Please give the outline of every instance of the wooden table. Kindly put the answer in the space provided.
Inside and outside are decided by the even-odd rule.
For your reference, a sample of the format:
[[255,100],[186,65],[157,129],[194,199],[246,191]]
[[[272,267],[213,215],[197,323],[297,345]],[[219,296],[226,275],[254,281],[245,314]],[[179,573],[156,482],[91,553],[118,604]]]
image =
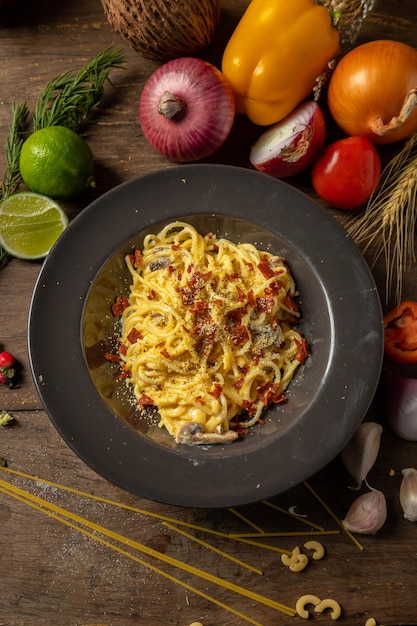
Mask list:
[[[188,625],[197,620],[205,626],[239,626],[247,622],[242,615],[264,626],[301,623],[301,618],[288,616],[270,607],[126,548],[146,563],[141,563],[9,497],[0,493],[0,626],[67,626]],[[378,397],[367,418],[382,422],[384,429],[380,454],[369,476],[370,485],[385,492],[388,505],[388,521],[376,536],[360,536],[362,551],[343,533],[319,537],[327,551],[323,561],[310,561],[305,571],[296,575],[283,566],[278,552],[192,530],[187,532],[263,571],[262,576],[165,526],[159,518],[151,517],[7,474],[0,477],[46,498],[169,557],[180,559],[225,580],[294,608],[297,598],[306,592],[336,599],[343,608],[340,624],[363,626],[369,616],[381,624],[417,623],[417,525],[404,520],[399,502],[400,469],[417,465],[417,446],[393,435],[384,419],[383,404]],[[41,0],[35,3],[18,1],[1,9],[0,38],[0,143],[6,142],[12,102],[26,101],[30,109],[48,80],[65,71],[79,69],[106,47],[122,44],[126,57],[126,70],[114,70],[100,108],[86,135],[96,160],[97,189],[66,207],[71,215],[105,191],[122,182],[154,170],[173,166],[146,144],[137,119],[137,106],[143,83],[158,64],[145,60],[122,43],[105,20],[99,0],[76,0],[57,2]],[[0,388],[0,409],[8,409],[17,419],[13,428],[0,428],[0,456],[7,459],[8,467],[149,512],[224,532],[253,530],[230,510],[189,510],[141,500],[105,481],[90,469],[67,447],[52,425],[38,397],[31,378],[26,345],[27,316],[32,290],[41,265],[12,259],[0,272],[0,348],[13,352],[21,365],[21,377],[17,389]],[[392,38],[417,46],[417,6],[413,0],[383,0],[362,31],[360,40]],[[358,494],[347,487],[353,483],[338,457],[308,482],[340,519]],[[286,510],[292,507],[325,529],[341,529],[304,484],[271,501]],[[306,526],[263,503],[244,507],[238,512],[264,530],[302,533]],[[228,143],[211,161],[249,167],[248,152],[254,132],[240,119]],[[222,22],[212,60],[218,62],[225,39],[248,2],[241,0],[222,1]],[[303,534],[270,539],[267,543],[290,551],[307,540]],[[405,278],[404,297],[417,297],[416,267]],[[145,565],[157,567],[201,592],[185,588]],[[378,265],[374,270],[379,289],[383,290],[384,268]],[[310,618],[316,624],[332,624],[329,613]],[[306,177],[296,183],[314,198]],[[213,602],[213,598],[239,612],[240,616]],[[4,154],[0,154],[0,171],[5,167]],[[67,394],[76,393],[67,380]],[[324,207],[338,219],[337,211]]]

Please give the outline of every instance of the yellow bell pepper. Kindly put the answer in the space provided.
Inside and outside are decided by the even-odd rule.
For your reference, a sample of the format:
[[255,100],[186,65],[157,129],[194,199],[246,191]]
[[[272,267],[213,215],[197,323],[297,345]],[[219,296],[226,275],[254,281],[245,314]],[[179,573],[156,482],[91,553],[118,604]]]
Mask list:
[[280,121],[305,99],[312,95],[316,80],[328,67],[328,62],[340,54],[340,38],[338,30],[333,27],[331,15],[325,7],[317,5],[313,0],[252,0],[247,8],[225,48],[222,61],[222,70],[234,90],[238,112],[246,114],[253,123],[260,125],[269,125]]

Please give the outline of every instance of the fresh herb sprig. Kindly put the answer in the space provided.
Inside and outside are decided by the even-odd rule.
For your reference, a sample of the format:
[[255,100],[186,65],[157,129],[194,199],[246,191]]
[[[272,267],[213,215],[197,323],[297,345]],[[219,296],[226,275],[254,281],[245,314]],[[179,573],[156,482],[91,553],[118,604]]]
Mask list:
[[74,76],[67,72],[55,78],[48,82],[42,94],[38,97],[33,118],[34,131],[52,125],[62,125],[76,131],[85,123],[92,110],[97,107],[103,94],[104,84],[112,68],[122,68],[124,61],[124,56],[120,47],[106,49],[83,68]]
[[[76,131],[87,121],[90,114],[99,104],[104,90],[104,84],[112,68],[123,68],[124,56],[120,47],[105,49],[74,76],[69,72],[60,75],[48,82],[42,93],[38,96],[32,119],[33,131],[49,126],[62,125]],[[20,104],[12,103],[12,120],[9,129],[9,136],[5,145],[6,163],[6,169],[3,178],[0,200],[15,192],[23,182],[19,169],[19,160],[21,149],[24,139],[29,132],[28,125],[30,112],[26,104]],[[0,260],[2,252],[0,248]]]
[[12,103],[12,120],[9,129],[9,136],[6,142],[5,147],[6,161],[7,167],[3,175],[2,188],[2,196],[5,197],[16,191],[21,182],[21,178],[19,168],[19,161],[21,149],[24,140],[22,139],[29,112],[26,103],[20,104]]

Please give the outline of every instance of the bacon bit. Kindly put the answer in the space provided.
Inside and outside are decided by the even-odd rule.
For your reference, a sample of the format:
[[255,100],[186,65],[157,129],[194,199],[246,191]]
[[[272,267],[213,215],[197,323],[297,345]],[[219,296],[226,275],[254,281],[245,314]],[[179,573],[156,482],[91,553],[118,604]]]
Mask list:
[[262,357],[263,359],[264,353],[262,350],[259,350],[255,352],[253,356],[252,361],[255,364],[253,365],[258,365]]
[[166,348],[164,348],[164,349],[160,351],[160,354],[166,358],[170,359],[170,355]]
[[230,280],[234,280],[240,277],[240,275],[238,272],[234,272],[226,277]]
[[198,313],[206,310],[209,308],[209,304],[207,302],[203,301],[197,301],[190,307],[190,311],[193,313]]
[[247,297],[241,288],[238,285],[237,289],[238,293],[237,299],[239,302],[243,302],[247,300]]
[[264,277],[268,279],[274,276],[274,271],[266,260],[262,260],[257,266],[260,271]]
[[212,236],[214,236],[212,232],[208,232],[206,235],[206,237],[210,239],[214,237]]
[[246,261],[244,262],[247,267],[251,270],[255,269],[254,268],[253,264],[250,262]]
[[105,359],[111,362],[118,363],[120,362],[120,358],[119,355],[112,354],[110,353],[106,353],[104,356]]
[[241,407],[246,411],[247,411],[249,415],[253,415],[255,413],[256,409],[254,405],[251,401],[245,400],[243,400],[241,404]]
[[271,295],[266,297],[260,297],[256,298],[256,307],[259,312],[263,312],[270,313],[273,311],[274,305],[274,299]]
[[177,251],[180,250],[181,247],[177,244],[172,244],[171,248],[173,251]]
[[[269,293],[276,295],[279,293],[282,288],[282,284],[281,281],[277,280],[275,280],[271,282],[269,286]],[[265,292],[267,291],[266,289]]]
[[254,296],[254,293],[252,289],[251,288],[248,292],[247,296],[248,304],[251,306],[255,306],[256,302],[256,300]]
[[167,269],[169,270],[167,271],[171,274],[175,272],[175,267],[171,264],[170,264]]
[[294,299],[291,295],[287,294],[283,300],[284,305],[290,310],[296,312],[298,312],[298,308],[297,304]]
[[139,339],[142,339],[142,334],[139,330],[134,327],[129,333],[127,336],[128,341],[132,344],[136,343]]
[[222,390],[222,386],[221,384],[216,382],[215,384],[214,382],[214,388],[213,390],[208,392],[209,394],[215,398],[219,398]]
[[189,264],[186,271],[189,273],[191,273],[194,267],[194,263],[190,263],[192,264]]
[[129,306],[129,301],[127,297],[117,296],[114,303],[111,308],[113,315],[117,316],[121,316],[126,308]]
[[128,370],[124,371],[118,376],[118,379],[122,380],[127,378],[131,376],[131,372]]
[[240,325],[241,323],[243,313],[241,309],[235,309],[230,311],[226,314],[226,316],[227,322],[229,327]]
[[298,360],[300,364],[303,364],[307,358],[307,357],[309,353],[308,346],[304,338],[300,339],[302,340],[294,339],[298,349],[296,355],[296,360]]
[[241,421],[231,421],[230,424],[230,428],[234,430],[239,435],[246,435],[248,432],[248,428],[243,428]]
[[153,290],[151,290],[148,295],[148,297],[147,295],[148,300],[152,301],[156,299],[156,292]]
[[279,383],[275,383],[271,381],[266,381],[261,385],[257,388],[258,396],[259,400],[266,406],[272,403],[279,403],[285,401],[285,398],[282,391],[279,388]]
[[232,336],[231,338],[232,342],[236,345],[240,345],[247,342],[250,338],[250,334],[246,326],[242,324],[238,326],[236,326],[233,330]]
[[119,347],[119,354],[122,355],[126,355],[127,351],[127,346],[125,344],[121,343]]
[[140,397],[138,399],[138,405],[141,411],[145,406],[149,405],[153,405],[155,404],[152,398],[143,392]]
[[240,389],[242,386],[244,382],[245,378],[243,377],[242,377],[237,380],[236,381],[233,386],[236,389]]
[[133,255],[132,265],[136,268],[140,266],[142,262],[143,256],[142,251],[138,249],[135,249]]
[[206,404],[202,396],[200,395],[198,396],[197,397],[196,395],[195,400],[198,402],[202,405],[205,405]]

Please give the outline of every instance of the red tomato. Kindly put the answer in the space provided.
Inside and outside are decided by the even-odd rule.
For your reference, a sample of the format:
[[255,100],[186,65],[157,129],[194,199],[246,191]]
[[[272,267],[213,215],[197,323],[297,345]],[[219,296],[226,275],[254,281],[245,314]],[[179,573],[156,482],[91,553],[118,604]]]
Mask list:
[[386,355],[398,363],[417,363],[417,302],[409,300],[405,300],[384,316],[384,347]]
[[327,145],[314,164],[311,173],[312,185],[317,194],[328,203],[339,209],[352,210],[366,203],[377,185],[381,171],[381,163],[379,155],[375,147],[367,139],[360,137],[348,137]]

